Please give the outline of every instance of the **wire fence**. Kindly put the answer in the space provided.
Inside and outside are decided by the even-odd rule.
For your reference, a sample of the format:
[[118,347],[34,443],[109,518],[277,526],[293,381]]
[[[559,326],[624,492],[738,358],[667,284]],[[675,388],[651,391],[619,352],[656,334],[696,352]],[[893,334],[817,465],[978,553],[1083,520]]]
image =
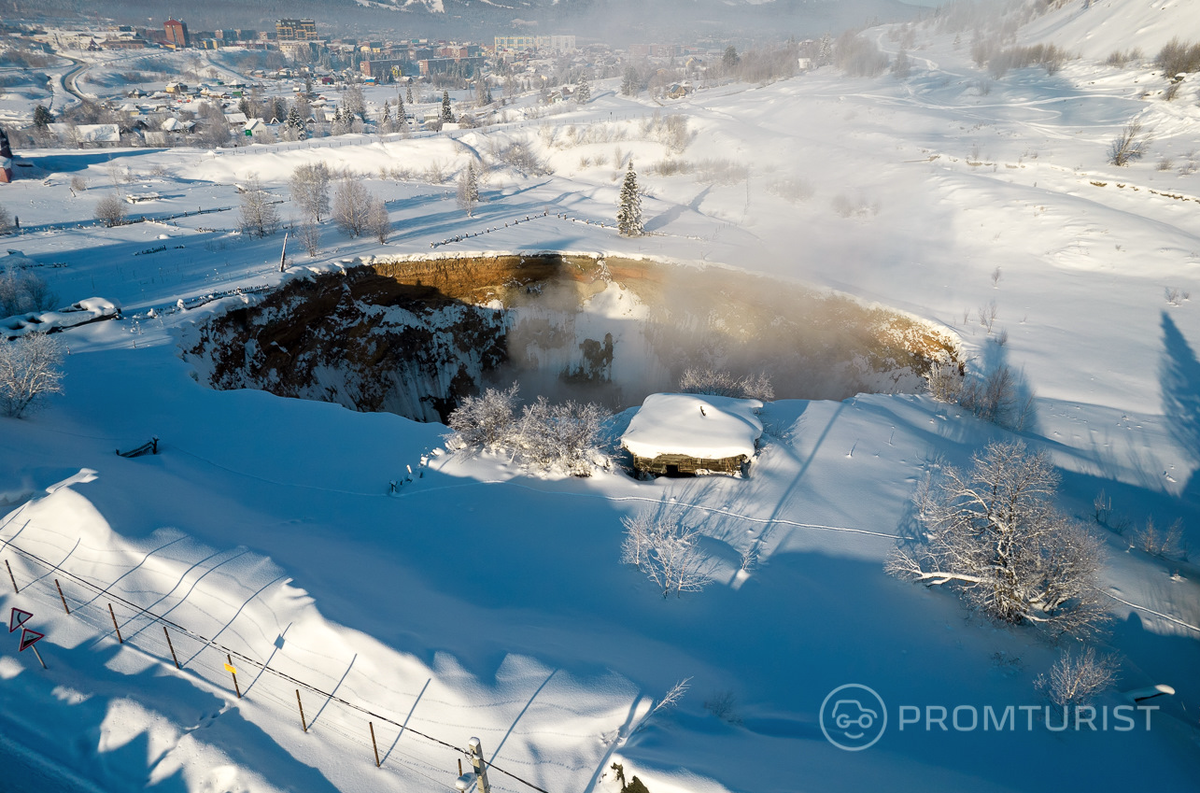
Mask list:
[[[195,583],[181,598],[177,592],[183,578],[166,594],[138,589],[150,605],[144,605],[117,591],[119,583],[154,555],[148,552],[140,563],[107,584],[74,572],[8,540],[3,543],[7,571],[17,594],[47,607],[64,610],[72,619],[84,623],[96,635],[91,647],[112,641],[128,645],[214,687],[269,706],[280,720],[292,712],[294,727],[333,743],[352,745],[364,762],[371,762],[411,783],[417,778],[445,790],[454,790],[461,760],[471,760],[470,750],[454,741],[408,724],[424,692],[384,691],[409,704],[405,716],[366,703],[347,680],[354,661],[338,681],[328,675],[318,684],[273,665],[282,642],[278,642],[265,662],[234,646],[236,640],[266,636],[245,637],[246,626],[235,626],[236,615],[211,637],[188,627],[171,615],[195,588]],[[522,776],[537,772],[534,763],[515,761],[521,769],[499,767],[485,760],[488,772],[500,775],[509,785],[492,778],[492,790],[548,792]],[[88,548],[78,539],[69,555],[90,555],[92,563],[104,564],[104,557],[122,553],[118,550]],[[229,558],[217,560],[224,552],[212,553],[204,560],[213,564],[201,577],[249,552],[241,548]],[[260,588],[251,599],[282,579],[277,578]],[[466,733],[474,728],[465,724],[458,726]],[[180,536],[162,548],[186,539]]]

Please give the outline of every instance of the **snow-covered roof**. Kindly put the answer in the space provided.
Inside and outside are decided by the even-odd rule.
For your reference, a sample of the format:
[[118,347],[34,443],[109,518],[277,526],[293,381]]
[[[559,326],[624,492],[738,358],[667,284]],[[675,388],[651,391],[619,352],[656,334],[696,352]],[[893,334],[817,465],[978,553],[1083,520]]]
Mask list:
[[32,333],[45,332],[72,327],[105,318],[119,316],[120,306],[118,302],[102,298],[95,297],[79,301],[67,307],[55,311],[33,312],[17,315],[0,320],[0,334],[7,338],[13,338]]
[[664,454],[679,454],[702,459],[722,459],[741,456],[752,457],[755,452],[755,443],[762,433],[763,425],[755,414],[764,404],[758,400],[691,394],[652,394],[646,398],[622,437],[622,445],[634,455],[652,459]]

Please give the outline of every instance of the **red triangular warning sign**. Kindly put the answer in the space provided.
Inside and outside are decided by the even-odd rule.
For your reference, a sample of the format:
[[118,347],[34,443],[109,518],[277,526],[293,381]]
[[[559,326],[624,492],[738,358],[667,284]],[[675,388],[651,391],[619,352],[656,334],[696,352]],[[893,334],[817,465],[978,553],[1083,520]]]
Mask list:
[[19,651],[22,651],[33,645],[42,638],[44,637],[44,634],[24,627],[23,629]]
[[9,633],[13,632],[20,627],[33,616],[31,613],[14,607],[11,611]]

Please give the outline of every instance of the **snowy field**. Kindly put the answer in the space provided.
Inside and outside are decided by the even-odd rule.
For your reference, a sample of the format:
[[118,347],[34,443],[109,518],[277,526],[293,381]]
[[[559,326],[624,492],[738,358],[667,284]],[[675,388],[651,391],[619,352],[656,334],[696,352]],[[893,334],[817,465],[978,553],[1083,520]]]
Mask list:
[[[121,304],[125,317],[66,330],[65,392],[27,420],[0,419],[0,539],[21,593],[2,586],[2,607],[30,610],[47,671],[11,637],[0,660],[0,745],[11,790],[452,790],[466,741],[481,738],[496,791],[618,791],[614,761],[656,793],[821,790],[1190,790],[1200,776],[1200,573],[1194,563],[1153,558],[1091,519],[1099,490],[1133,526],[1181,520],[1193,554],[1200,550],[1200,172],[1200,96],[1190,75],[1172,103],[1148,60],[1117,68],[1100,62],[1143,27],[1148,58],[1171,34],[1200,42],[1200,19],[1182,2],[1102,1],[1055,11],[1020,34],[1083,54],[1052,76],[1034,67],[993,79],[971,62],[970,45],[919,30],[910,78],[851,79],[829,67],[767,86],[727,85],[664,104],[619,96],[616,82],[594,83],[591,104],[545,118],[407,139],[358,136],[228,150],[21,150],[18,182],[0,186],[0,202],[22,225],[3,245],[30,258],[65,306],[94,296]],[[278,283],[281,234],[258,241],[236,234],[240,185],[254,173],[281,200],[294,167],[319,161],[351,171],[388,206],[390,241],[348,237],[326,222],[316,259],[289,242],[290,266],[329,270],[374,255],[549,250],[641,255],[769,274],[909,312],[955,333],[978,369],[1004,362],[1020,371],[1034,394],[1035,416],[1018,437],[1049,454],[1062,475],[1060,507],[1088,524],[1108,549],[1102,579],[1114,622],[1100,647],[1121,657],[1120,682],[1094,705],[1128,705],[1120,692],[1167,683],[1150,731],[930,731],[891,724],[876,747],[850,754],[825,741],[818,716],[827,693],[845,682],[871,686],[891,706],[1042,705],[1033,684],[1059,653],[1032,633],[969,617],[954,596],[887,577],[882,563],[912,520],[911,493],[938,460],[962,466],[983,443],[1014,434],[923,395],[864,395],[841,402],[778,400],[762,408],[763,438],[750,477],[636,479],[615,469],[585,479],[532,475],[504,456],[444,454],[441,426],[250,391],[215,391],[199,384],[177,347],[185,327],[254,296],[204,298]],[[717,578],[705,591],[667,599],[621,559],[622,519],[646,508],[674,509],[703,534]],[[456,206],[453,176],[517,140],[554,171],[537,177],[502,165],[487,173],[473,218]],[[625,156],[639,171],[648,236],[623,239],[612,227]],[[92,224],[94,205],[116,189],[159,196],[129,208],[144,221],[108,229]],[[1154,137],[1146,158],[1124,169],[1107,164],[1108,143],[1134,118]],[[676,709],[650,710],[678,680],[691,685]],[[159,455],[114,455],[158,437]],[[655,117],[686,116],[683,141]],[[688,164],[691,173],[660,175],[663,160]],[[168,620],[178,671],[157,616]]]

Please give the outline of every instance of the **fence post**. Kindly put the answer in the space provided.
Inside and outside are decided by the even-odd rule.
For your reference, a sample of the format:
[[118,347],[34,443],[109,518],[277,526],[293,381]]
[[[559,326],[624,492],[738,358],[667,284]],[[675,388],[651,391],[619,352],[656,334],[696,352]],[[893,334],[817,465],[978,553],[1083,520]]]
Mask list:
[[164,624],[163,628],[166,639],[174,662],[177,669],[181,669],[180,665],[173,647],[173,644],[166,626]]
[[233,679],[236,694],[238,699],[241,699],[240,688],[236,676],[236,669],[233,665],[231,655],[227,653],[227,659],[226,670],[230,672]]
[[119,640],[119,643],[123,644],[123,638],[120,631],[111,603],[109,603],[108,606],[114,627]]
[[11,569],[8,559],[5,559],[5,563],[14,589],[14,593],[19,593],[19,589],[16,583],[15,578]]
[[472,763],[476,776],[480,793],[490,793],[490,787],[487,776],[486,769],[486,762],[484,759],[480,739],[476,737],[472,737],[469,742],[468,747],[471,753],[471,757]]
[[369,726],[376,764],[377,768],[381,766],[375,735],[372,722],[369,722]]
[[305,718],[301,699],[299,689],[296,689],[296,694],[300,715],[302,726],[302,728],[305,733],[307,732],[307,727]]
[[65,600],[61,586],[59,583],[58,579],[55,579],[55,583],[66,614],[70,615],[70,611]]

